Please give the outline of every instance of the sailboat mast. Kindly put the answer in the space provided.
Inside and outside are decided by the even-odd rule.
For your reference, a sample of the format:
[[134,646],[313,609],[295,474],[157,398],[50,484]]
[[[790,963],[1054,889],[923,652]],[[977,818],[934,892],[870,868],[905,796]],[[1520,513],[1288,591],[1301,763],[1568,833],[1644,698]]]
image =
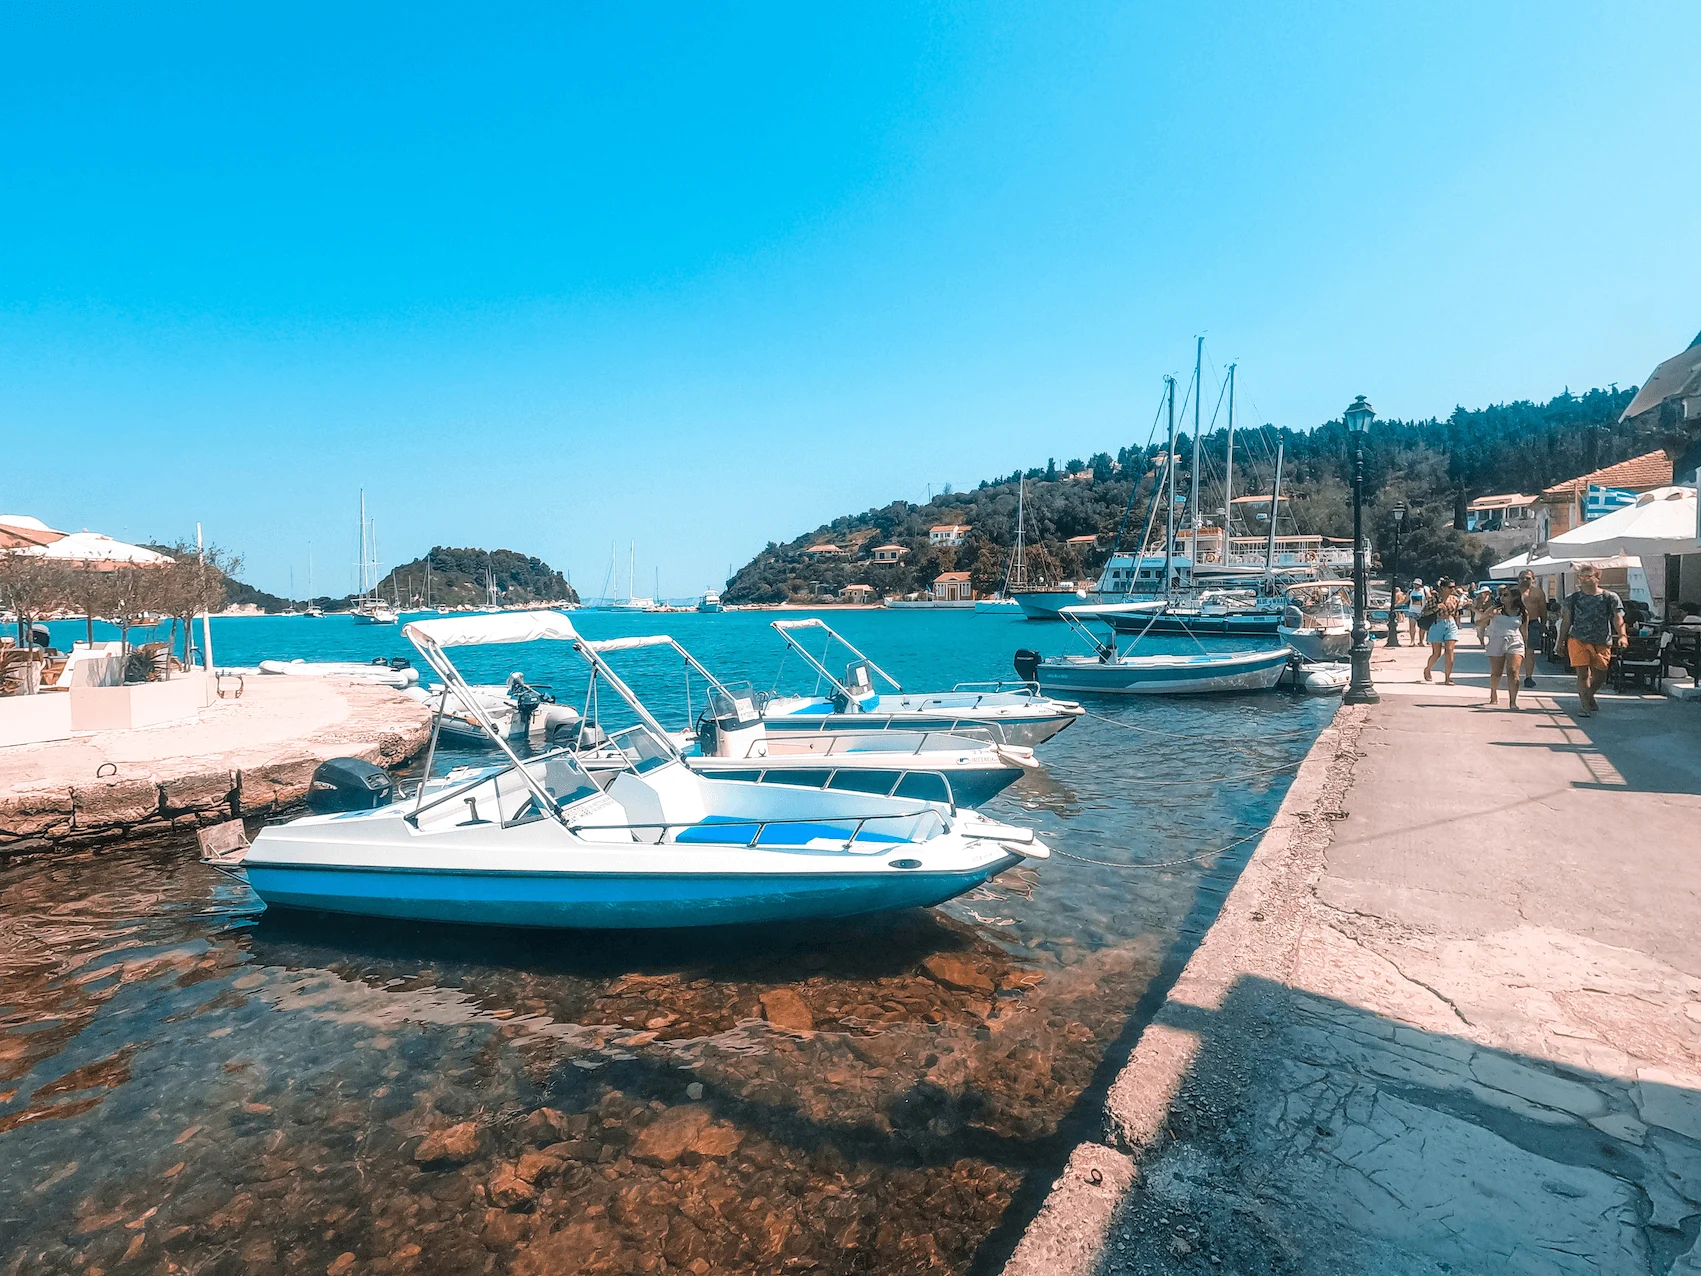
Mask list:
[[635,539],[629,543],[629,580],[628,599],[635,597]]
[[1279,438],[1271,500],[1265,559],[1265,570],[1264,579],[1267,587],[1273,580],[1273,564],[1282,478],[1285,443],[1284,439]]
[[1175,542],[1174,510],[1175,498],[1175,448],[1176,442],[1174,404],[1175,377],[1166,375],[1168,421],[1167,466],[1166,538],[1164,568],[1164,592],[1167,601],[1171,594],[1171,576]]
[[1199,506],[1200,486],[1202,376],[1202,353],[1203,337],[1196,338],[1196,364],[1193,388],[1195,416],[1192,445],[1190,493],[1188,511],[1191,534],[1190,557],[1196,566],[1199,556],[1199,542],[1202,520]]
[[1226,566],[1230,561],[1231,553],[1234,443],[1234,401],[1236,364],[1231,363],[1228,368],[1228,403],[1227,438],[1225,458],[1224,507],[1222,541],[1222,563]]

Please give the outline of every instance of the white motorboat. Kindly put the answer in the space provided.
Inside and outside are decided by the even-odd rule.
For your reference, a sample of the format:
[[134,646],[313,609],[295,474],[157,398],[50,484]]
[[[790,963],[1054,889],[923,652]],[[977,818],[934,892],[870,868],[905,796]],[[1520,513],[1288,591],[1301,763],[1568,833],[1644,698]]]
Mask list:
[[[575,928],[672,927],[832,918],[941,903],[1026,860],[1050,855],[1032,833],[961,811],[899,797],[718,780],[695,774],[665,750],[595,778],[564,749],[524,761],[485,723],[506,761],[426,781],[408,801],[385,801],[389,784],[380,771],[369,795],[353,794],[354,809],[305,817],[262,830],[251,846],[216,861],[241,873],[267,906],[439,922]],[[404,629],[436,674],[459,693],[467,687],[446,652],[453,645],[580,640],[565,613],[542,611],[412,622]]]
[[1118,647],[1115,629],[1103,640],[1086,627],[1089,621],[1108,621],[1108,613],[1162,615],[1165,603],[1135,603],[1060,609],[1060,615],[1093,649],[1093,655],[1062,655],[1041,659],[1033,652],[1018,652],[1017,672],[1022,675],[1027,664],[1041,690],[1076,693],[1173,695],[1266,690],[1278,685],[1289,665],[1292,653],[1286,646],[1248,651],[1201,651],[1195,654],[1133,654],[1140,634],[1125,652]]
[[[769,699],[763,706],[764,721],[770,730],[795,731],[844,730],[848,725],[866,729],[937,730],[974,734],[1005,744],[1033,748],[1066,728],[1085,712],[1079,705],[1042,696],[1028,683],[962,683],[945,692],[911,693],[819,618],[770,622],[792,650],[835,690],[831,697],[782,696]],[[818,629],[849,652],[852,658],[841,679],[797,639],[798,632]],[[872,680],[877,676],[893,689],[890,693],[877,691]]]
[[724,607],[720,593],[710,588],[703,594],[696,607],[697,611],[707,613],[718,613],[724,611]]
[[[851,717],[841,729],[808,733],[771,730],[763,715],[765,698],[746,684],[724,685],[670,635],[652,635],[578,644],[592,662],[592,681],[586,696],[585,723],[580,760],[590,771],[640,760],[645,736],[659,732],[692,771],[721,779],[796,785],[924,799],[954,806],[978,806],[1039,765],[1031,749],[945,731],[857,730]],[[707,683],[705,709],[690,732],[669,733],[660,725],[607,663],[605,656],[618,651],[668,647]],[[606,681],[650,730],[634,735],[635,727],[603,740],[596,719],[597,687]]]
[[1277,626],[1277,635],[1305,659],[1318,662],[1342,659],[1349,653],[1352,642],[1353,612],[1353,582],[1343,580],[1327,580],[1294,587],[1288,591],[1288,603]]

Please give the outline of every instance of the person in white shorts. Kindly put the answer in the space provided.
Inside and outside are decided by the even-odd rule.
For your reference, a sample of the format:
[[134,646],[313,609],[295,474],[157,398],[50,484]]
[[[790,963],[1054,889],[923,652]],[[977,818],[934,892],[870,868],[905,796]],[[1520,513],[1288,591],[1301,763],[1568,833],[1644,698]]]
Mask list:
[[1405,611],[1408,627],[1408,641],[1415,646],[1420,642],[1418,619],[1423,613],[1425,603],[1427,599],[1427,592],[1421,579],[1414,578],[1407,596]]
[[1507,585],[1500,588],[1498,599],[1487,621],[1485,643],[1490,668],[1488,705],[1497,705],[1499,697],[1499,684],[1503,673],[1506,678],[1509,708],[1517,711],[1521,667],[1527,644],[1527,618],[1521,592],[1517,586]]

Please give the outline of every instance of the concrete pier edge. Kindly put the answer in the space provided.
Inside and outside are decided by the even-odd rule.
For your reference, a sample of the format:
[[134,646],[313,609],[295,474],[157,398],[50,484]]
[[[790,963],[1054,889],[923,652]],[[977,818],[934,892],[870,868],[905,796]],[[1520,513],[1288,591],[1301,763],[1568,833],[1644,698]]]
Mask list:
[[1255,966],[1274,971],[1290,966],[1304,929],[1300,902],[1316,882],[1358,760],[1358,740],[1369,714],[1366,706],[1343,706],[1314,742],[1276,814],[1207,933],[1112,1084],[1105,1105],[1105,1139],[1078,1144],[1002,1270],[1004,1276],[1086,1276],[1097,1269],[1117,1210],[1139,1176],[1139,1159],[1161,1143],[1171,1105],[1194,1061],[1201,1042],[1188,1024],[1195,1009],[1217,1009],[1232,980],[1248,967],[1248,953],[1256,953]]
[[[314,769],[330,756],[353,756],[393,769],[422,751],[429,735],[430,710],[391,690],[371,684],[339,684],[303,679],[251,680],[247,702],[216,701],[202,717],[221,724],[210,731],[202,720],[102,733],[51,744],[14,746],[0,753],[0,865],[45,855],[192,840],[196,828],[236,818],[257,821],[287,813],[303,805]],[[305,699],[312,714],[299,721],[288,721],[280,711],[299,707]]]

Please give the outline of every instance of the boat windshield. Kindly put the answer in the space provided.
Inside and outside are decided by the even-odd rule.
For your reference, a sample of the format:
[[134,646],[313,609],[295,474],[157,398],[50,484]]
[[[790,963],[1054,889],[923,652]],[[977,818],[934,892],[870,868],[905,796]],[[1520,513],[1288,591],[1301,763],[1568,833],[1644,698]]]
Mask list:
[[637,725],[615,733],[609,739],[610,745],[618,749],[625,758],[630,769],[636,774],[643,774],[675,760],[675,752],[646,725]]
[[752,685],[748,681],[710,688],[709,697],[710,716],[718,722],[731,729],[753,725],[761,721],[761,714],[757,706],[757,695]]

